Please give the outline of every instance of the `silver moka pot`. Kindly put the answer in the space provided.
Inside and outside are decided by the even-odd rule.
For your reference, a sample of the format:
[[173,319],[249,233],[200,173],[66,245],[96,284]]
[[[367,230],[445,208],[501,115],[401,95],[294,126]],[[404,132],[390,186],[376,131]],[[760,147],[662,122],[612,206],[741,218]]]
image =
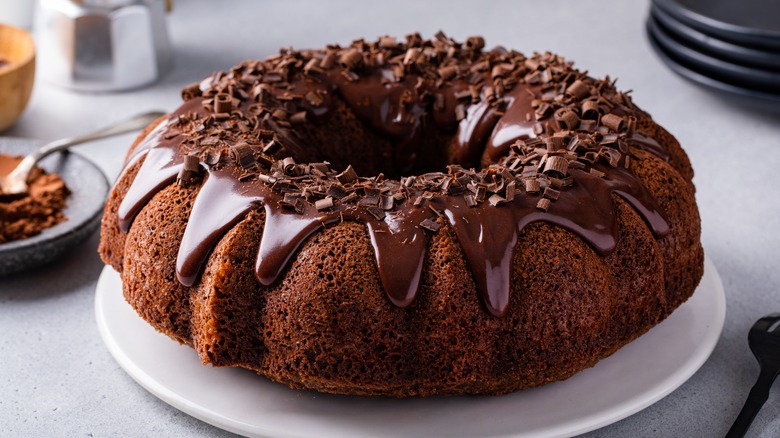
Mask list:
[[155,81],[171,67],[171,52],[165,22],[166,5],[171,3],[162,0],[41,0],[35,22],[38,56],[38,71],[44,80],[72,89],[84,91],[117,91],[145,86]]

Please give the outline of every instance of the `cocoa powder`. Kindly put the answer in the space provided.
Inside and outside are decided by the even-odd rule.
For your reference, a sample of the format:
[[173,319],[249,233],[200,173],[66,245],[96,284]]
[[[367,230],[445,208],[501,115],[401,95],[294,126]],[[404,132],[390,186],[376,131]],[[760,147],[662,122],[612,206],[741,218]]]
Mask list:
[[[20,196],[4,196],[0,191],[0,243],[27,238],[38,234],[43,230],[66,220],[63,210],[65,206],[66,199],[70,192],[61,177],[57,174],[49,174],[37,166],[32,172],[28,181],[29,185],[29,190],[27,194]],[[11,172],[23,157],[0,154],[0,175],[6,175]]]

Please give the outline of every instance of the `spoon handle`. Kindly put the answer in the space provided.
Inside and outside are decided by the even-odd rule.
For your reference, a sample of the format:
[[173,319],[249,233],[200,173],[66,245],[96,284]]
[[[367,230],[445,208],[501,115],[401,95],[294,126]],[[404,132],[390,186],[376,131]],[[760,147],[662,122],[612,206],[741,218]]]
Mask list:
[[752,388],[743,407],[734,423],[726,435],[726,438],[743,438],[757,414],[768,398],[771,387],[777,375],[778,371],[762,365],[758,379]]
[[28,175],[38,161],[51,154],[68,148],[72,146],[95,140],[113,136],[138,130],[147,126],[155,120],[166,114],[162,112],[148,112],[109,126],[97,131],[88,134],[57,140],[47,144],[36,151],[27,156],[19,163],[10,176],[17,175]]

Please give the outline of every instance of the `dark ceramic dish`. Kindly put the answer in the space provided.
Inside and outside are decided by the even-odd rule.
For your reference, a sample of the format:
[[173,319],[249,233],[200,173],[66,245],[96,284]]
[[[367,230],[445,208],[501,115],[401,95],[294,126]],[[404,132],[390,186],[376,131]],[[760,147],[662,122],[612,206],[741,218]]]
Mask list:
[[652,0],[655,5],[683,23],[704,33],[737,44],[776,51],[780,49],[780,1],[774,0]]
[[651,14],[664,29],[672,36],[693,49],[723,60],[754,67],[780,70],[780,52],[775,51],[763,50],[731,43],[703,33],[681,22],[658,7],[651,7]]
[[[64,212],[67,220],[30,238],[0,244],[0,276],[45,264],[63,255],[71,248],[89,237],[98,228],[109,188],[109,184],[103,172],[93,163],[76,152],[55,154],[42,160],[39,165],[47,171],[59,173],[71,191]],[[0,153],[18,155],[25,155],[41,146],[41,142],[26,139],[0,138]]]
[[744,66],[721,60],[697,51],[683,44],[668,34],[652,15],[648,19],[648,32],[665,51],[695,70],[720,81],[731,83],[746,88],[763,92],[780,93],[780,72]]
[[650,31],[648,22],[649,42],[662,61],[676,73],[686,79],[708,90],[713,91],[735,103],[749,108],[780,113],[780,94],[771,93],[748,89],[729,83],[718,80],[697,71],[676,58],[674,54],[668,53],[655,38]]

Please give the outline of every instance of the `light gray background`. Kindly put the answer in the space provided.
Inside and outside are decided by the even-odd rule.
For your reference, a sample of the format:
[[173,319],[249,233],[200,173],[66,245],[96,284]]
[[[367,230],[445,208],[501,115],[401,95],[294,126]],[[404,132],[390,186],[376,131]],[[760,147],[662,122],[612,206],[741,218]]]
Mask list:
[[[388,34],[402,36],[415,30],[430,38],[439,28],[460,40],[475,34],[484,35],[489,46],[499,44],[526,52],[551,50],[576,61],[576,65],[594,75],[617,77],[620,89],[633,89],[634,100],[679,139],[691,157],[696,173],[697,196],[702,215],[704,248],[723,278],[729,306],[723,336],[708,363],[682,387],[646,410],[587,436],[602,437],[696,437],[723,436],[736,415],[759,370],[745,342],[748,329],[759,316],[780,311],[777,290],[780,285],[778,220],[780,177],[780,117],[733,106],[675,76],[653,54],[643,32],[648,3],[631,1],[451,1],[351,2],[295,1],[277,2],[181,0],[168,20],[175,55],[175,69],[152,87],[119,94],[77,94],[37,81],[30,105],[18,123],[3,135],[49,140],[85,132],[144,110],[176,108],[181,86],[246,59],[269,56],[282,46],[319,47],[331,42],[349,43],[350,39]],[[96,253],[97,235],[58,262],[37,270],[0,279],[0,436],[226,436],[230,435],[175,410],[142,389],[121,370],[104,347],[98,333],[93,312],[95,282],[103,266]],[[98,163],[112,180],[119,170],[130,136],[84,146],[81,151]],[[780,437],[780,391],[774,391],[748,436]]]

